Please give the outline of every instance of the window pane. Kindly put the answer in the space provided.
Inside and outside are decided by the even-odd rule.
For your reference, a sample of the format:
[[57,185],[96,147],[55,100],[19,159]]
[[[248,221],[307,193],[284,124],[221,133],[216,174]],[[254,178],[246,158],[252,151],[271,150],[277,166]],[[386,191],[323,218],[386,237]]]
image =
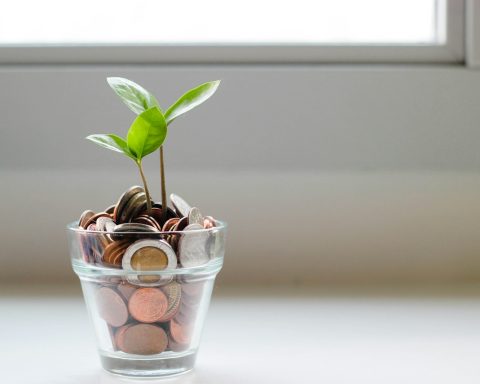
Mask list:
[[192,0],[172,1],[150,0],[84,0],[80,1],[50,0],[7,0],[0,5],[0,44],[79,44],[112,43],[235,43],[324,43],[328,44],[357,43],[430,44],[439,43],[444,31],[439,31],[437,17],[440,0],[297,0],[293,1],[261,0],[230,1],[226,0]]

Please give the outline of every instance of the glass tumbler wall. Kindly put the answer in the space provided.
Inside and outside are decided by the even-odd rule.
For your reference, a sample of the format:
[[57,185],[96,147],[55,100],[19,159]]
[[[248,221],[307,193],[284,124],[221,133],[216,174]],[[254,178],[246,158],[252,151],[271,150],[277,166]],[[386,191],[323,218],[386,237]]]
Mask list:
[[[135,376],[164,376],[185,372],[193,368],[199,344],[204,321],[208,308],[215,278],[223,263],[226,226],[218,221],[217,226],[207,229],[174,232],[142,233],[101,232],[84,230],[72,223],[68,228],[68,232],[72,265],[80,280],[90,318],[94,328],[102,366],[113,373]],[[183,249],[183,264],[177,261],[177,255]],[[123,260],[119,266],[117,258]],[[173,244],[172,248],[164,245]]]

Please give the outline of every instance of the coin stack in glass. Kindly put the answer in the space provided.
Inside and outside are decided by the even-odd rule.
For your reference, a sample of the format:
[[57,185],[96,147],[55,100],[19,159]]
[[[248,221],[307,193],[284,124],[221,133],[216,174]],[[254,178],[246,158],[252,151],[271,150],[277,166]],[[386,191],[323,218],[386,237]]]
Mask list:
[[161,204],[152,201],[151,208],[147,208],[146,195],[143,188],[134,186],[121,195],[117,203],[98,213],[88,210],[82,213],[78,225],[85,230],[77,233],[81,237],[82,255],[84,263],[132,272],[122,277],[115,276],[98,285],[94,294],[99,317],[109,326],[113,349],[133,354],[146,355],[157,354],[167,350],[180,351],[188,349],[190,343],[200,298],[203,293],[203,282],[196,282],[188,279],[188,275],[178,275],[175,282],[173,275],[158,274],[147,275],[144,271],[157,271],[196,267],[207,263],[215,255],[216,237],[203,229],[215,228],[216,220],[209,216],[203,216],[198,208],[192,207],[176,194],[170,196],[173,208],[168,207],[164,216]]

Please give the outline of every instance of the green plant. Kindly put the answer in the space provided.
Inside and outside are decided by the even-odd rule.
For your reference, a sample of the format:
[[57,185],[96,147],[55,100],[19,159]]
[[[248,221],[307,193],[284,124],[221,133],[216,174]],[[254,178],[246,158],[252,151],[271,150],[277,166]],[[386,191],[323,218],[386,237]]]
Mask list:
[[[202,84],[186,92],[173,104],[164,113],[154,95],[141,86],[127,79],[118,77],[108,77],[107,81],[111,88],[132,111],[138,115],[132,124],[127,134],[126,140],[114,134],[96,134],[88,136],[87,139],[105,148],[122,153],[134,160],[139,170],[147,198],[147,210],[151,211],[151,199],[142,165],[143,157],[159,149],[160,157],[160,173],[161,185],[162,207],[167,207],[167,201],[163,144],[166,138],[169,124],[178,117],[191,110],[204,102],[214,94],[221,81],[213,81]],[[165,220],[166,214],[166,209],[162,209]]]

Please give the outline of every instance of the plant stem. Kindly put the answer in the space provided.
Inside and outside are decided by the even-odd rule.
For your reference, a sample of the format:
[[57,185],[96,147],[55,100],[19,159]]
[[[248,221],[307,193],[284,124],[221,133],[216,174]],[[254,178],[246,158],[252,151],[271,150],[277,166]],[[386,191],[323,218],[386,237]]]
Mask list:
[[139,170],[143,183],[146,196],[147,204],[147,213],[150,215],[152,211],[152,207],[150,194],[148,188],[141,161],[137,161],[137,165],[139,169]]
[[160,167],[161,187],[162,209],[162,213],[163,221],[164,223],[167,219],[167,203],[166,184],[165,180],[164,159],[163,146],[164,145],[160,146]]

